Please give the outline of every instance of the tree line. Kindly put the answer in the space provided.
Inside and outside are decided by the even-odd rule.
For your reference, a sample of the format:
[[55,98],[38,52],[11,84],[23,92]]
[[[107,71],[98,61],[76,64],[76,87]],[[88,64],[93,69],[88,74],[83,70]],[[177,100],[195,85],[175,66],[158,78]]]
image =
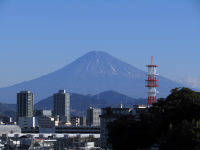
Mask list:
[[148,112],[140,114],[140,120],[136,119],[134,115],[125,116],[121,117],[108,125],[108,142],[113,146],[111,147],[115,150],[129,149],[133,150],[142,149],[147,149],[153,146],[157,146],[161,150],[200,150],[200,93],[194,91],[188,88],[176,88],[171,90],[171,92],[165,99],[163,98],[159,99],[152,107],[148,108]]

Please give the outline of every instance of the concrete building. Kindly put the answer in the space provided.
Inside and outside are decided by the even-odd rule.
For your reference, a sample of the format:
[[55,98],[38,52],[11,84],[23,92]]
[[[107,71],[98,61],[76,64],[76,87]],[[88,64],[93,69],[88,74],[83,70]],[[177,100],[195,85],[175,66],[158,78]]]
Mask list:
[[40,133],[55,133],[55,126],[58,126],[59,122],[60,121],[54,121],[56,120],[52,117],[46,116],[42,116],[38,118],[39,130]]
[[19,117],[18,120],[18,126],[19,124],[20,128],[24,129],[22,128],[35,128],[37,125],[37,121],[35,117]]
[[59,115],[60,119],[61,120],[65,122],[70,122],[70,93],[66,93],[65,90],[59,90],[57,94],[56,92],[53,96],[54,110],[54,116],[55,116]]
[[81,116],[80,119],[80,125],[82,126],[86,126],[87,125],[86,116]]
[[33,93],[32,93],[29,91],[22,91],[19,93],[17,93],[17,120],[19,116],[20,117],[33,117],[33,108],[34,110],[33,106],[34,107],[33,103],[34,103]]
[[100,132],[101,148],[106,149],[108,149],[112,146],[108,145],[107,141],[108,135],[107,125],[120,117],[124,115],[128,115],[132,114],[132,109],[130,108],[114,108],[109,107],[105,108],[102,108],[102,114],[100,116],[100,121],[101,123],[100,128]]
[[38,117],[43,116],[52,116],[52,110],[34,110],[34,116]]
[[87,125],[92,126],[100,126],[100,119],[99,115],[101,115],[101,109],[99,108],[94,108],[90,107],[87,111]]

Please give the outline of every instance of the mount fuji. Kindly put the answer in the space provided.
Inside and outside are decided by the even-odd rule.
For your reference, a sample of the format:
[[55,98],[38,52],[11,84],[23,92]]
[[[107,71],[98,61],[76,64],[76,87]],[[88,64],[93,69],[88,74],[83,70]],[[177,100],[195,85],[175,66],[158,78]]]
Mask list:
[[[35,103],[42,99],[44,99],[55,93],[60,89],[65,89],[69,92],[85,94],[95,94],[99,93],[103,91],[107,91],[111,90],[119,92],[135,98],[145,98],[147,89],[145,88],[145,84],[146,72],[141,70],[122,61],[116,58],[105,52],[97,51],[92,51],[79,58],[70,64],[54,72],[35,79],[8,87],[0,88],[0,101],[8,103],[16,103],[16,93],[23,90],[29,90],[34,93],[35,97]],[[176,87],[180,87],[181,85],[173,81],[159,75],[159,92],[158,97],[164,97],[168,95],[171,89]]]

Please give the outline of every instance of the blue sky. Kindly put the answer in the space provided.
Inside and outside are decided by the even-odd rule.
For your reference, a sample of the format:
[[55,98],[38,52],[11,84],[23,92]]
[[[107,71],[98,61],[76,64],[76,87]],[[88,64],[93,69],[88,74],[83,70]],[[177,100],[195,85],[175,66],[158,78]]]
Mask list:
[[0,0],[0,81],[0,87],[9,86],[24,81],[30,80],[54,71],[68,64],[77,58],[92,50],[105,51],[118,58],[140,69],[145,70],[145,65],[150,63],[150,56],[154,56],[155,63],[159,65],[159,73],[166,77],[200,89],[200,1],[198,0],[108,0],[28,0]]

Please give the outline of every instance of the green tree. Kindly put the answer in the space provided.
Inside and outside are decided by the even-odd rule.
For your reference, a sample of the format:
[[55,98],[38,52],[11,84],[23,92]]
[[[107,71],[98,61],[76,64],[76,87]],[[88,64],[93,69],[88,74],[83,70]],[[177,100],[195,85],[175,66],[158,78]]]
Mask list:
[[138,149],[139,148],[147,148],[153,144],[156,140],[157,135],[155,134],[157,133],[153,125],[149,122],[149,123],[145,121],[136,121],[133,116],[124,116],[116,120],[112,123],[111,122],[108,126],[109,135],[108,133],[109,139],[108,137],[108,142],[112,144],[112,148],[115,150],[129,149],[134,150]]
[[[172,90],[171,89],[171,94],[167,97],[162,106],[161,106],[163,110],[162,115],[163,113],[163,119],[161,119],[162,125],[162,131],[164,136],[163,141],[161,145],[161,149],[164,150],[193,150],[199,147],[200,143],[199,136],[200,129],[198,123],[199,118],[200,119],[200,94],[188,88],[176,88]],[[159,111],[155,114],[160,114],[161,112]]]
[[188,88],[176,88],[172,89],[170,95],[165,99],[159,99],[158,102],[148,109],[148,113],[142,114],[139,121],[136,121],[133,116],[129,116],[121,118],[109,124],[108,128],[109,130],[109,136],[108,140],[112,145],[114,150],[127,149],[131,149],[146,148],[150,146],[155,143],[159,142],[161,150],[195,150],[200,149],[200,94]]

